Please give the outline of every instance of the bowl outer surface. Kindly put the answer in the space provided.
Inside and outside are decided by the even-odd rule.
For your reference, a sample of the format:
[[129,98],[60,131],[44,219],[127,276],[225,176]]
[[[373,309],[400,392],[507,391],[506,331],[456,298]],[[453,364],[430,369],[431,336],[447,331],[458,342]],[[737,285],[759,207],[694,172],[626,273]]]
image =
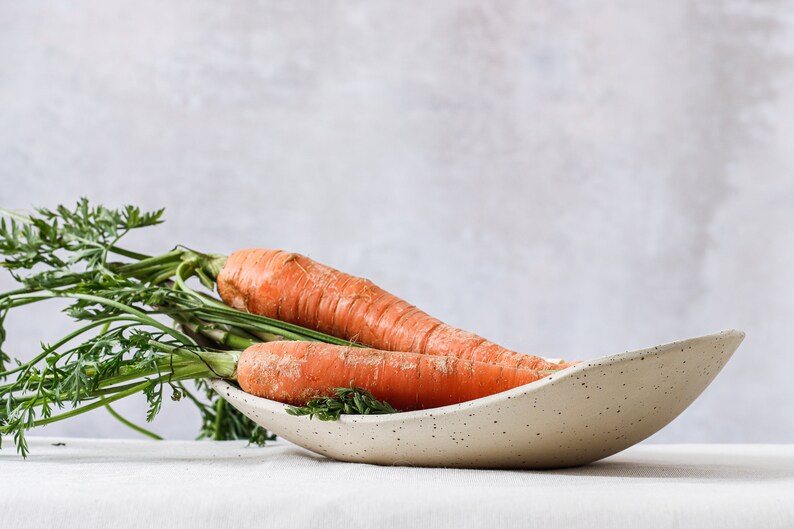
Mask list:
[[533,383],[491,396],[451,406],[389,415],[342,416],[339,421],[322,421],[286,414],[287,405],[250,395],[222,380],[211,380],[212,386],[221,396],[254,421],[287,440],[315,452],[338,460],[390,465],[536,469],[578,466],[612,455],[641,441],[661,429],[687,408],[719,373],[744,338],[742,331],[724,331],[720,333],[630,352],[616,354],[581,363]]

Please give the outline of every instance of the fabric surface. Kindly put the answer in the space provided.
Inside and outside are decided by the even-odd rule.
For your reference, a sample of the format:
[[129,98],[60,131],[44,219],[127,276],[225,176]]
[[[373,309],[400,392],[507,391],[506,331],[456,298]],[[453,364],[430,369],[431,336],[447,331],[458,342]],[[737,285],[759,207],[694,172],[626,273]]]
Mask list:
[[30,439],[31,455],[24,462],[7,442],[0,454],[0,528],[120,528],[143,527],[185,528],[266,527],[313,528],[334,527],[384,529],[392,527],[469,528],[597,528],[762,527],[766,529],[794,527],[794,445],[642,445],[586,467],[556,471],[502,471],[387,467],[335,462],[279,440],[261,449],[236,442],[135,441],[38,438]]

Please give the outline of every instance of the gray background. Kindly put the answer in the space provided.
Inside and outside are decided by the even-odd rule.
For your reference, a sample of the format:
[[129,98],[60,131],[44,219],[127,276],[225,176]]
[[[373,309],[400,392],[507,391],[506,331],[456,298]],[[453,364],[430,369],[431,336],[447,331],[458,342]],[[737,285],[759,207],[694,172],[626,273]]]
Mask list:
[[[571,358],[587,358],[735,327],[749,333],[744,345],[716,381],[686,413],[651,440],[663,442],[794,442],[794,386],[791,382],[794,295],[794,13],[786,2],[761,1],[575,2],[570,1],[486,2],[441,1],[235,2],[13,2],[0,2],[0,204],[13,209],[72,202],[82,194],[103,203],[167,207],[167,223],[135,241],[143,252],[165,251],[177,242],[224,254],[245,246],[285,247],[370,279],[453,324],[470,329],[517,350]],[[54,306],[21,313],[9,321],[12,348],[27,353],[67,328]],[[135,435],[101,411],[42,431],[87,436]],[[187,405],[170,405],[152,428],[171,437],[192,437],[197,420]],[[118,407],[140,420],[140,402],[132,401]]]

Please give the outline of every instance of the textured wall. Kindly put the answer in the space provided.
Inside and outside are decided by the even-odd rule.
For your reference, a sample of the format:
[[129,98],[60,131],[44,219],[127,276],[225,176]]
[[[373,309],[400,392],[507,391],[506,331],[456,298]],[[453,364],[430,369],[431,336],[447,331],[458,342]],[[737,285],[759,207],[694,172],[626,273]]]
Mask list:
[[[283,246],[372,279],[444,319],[522,351],[585,358],[735,327],[748,331],[746,342],[716,382],[684,415],[652,439],[659,441],[794,441],[794,384],[789,383],[794,337],[794,18],[789,3],[772,1],[670,2],[574,1],[482,2],[441,1],[233,2],[0,2],[0,205],[16,208],[71,202],[82,194],[103,202],[166,206],[168,222],[137,243],[151,253],[179,242],[218,253],[249,245]],[[55,309],[38,308],[10,321],[11,345],[21,352],[65,330]],[[50,427],[46,432],[88,436],[132,434],[97,411],[80,420]],[[193,436],[195,416],[172,404],[153,428],[171,436]],[[139,402],[119,406],[139,418]]]

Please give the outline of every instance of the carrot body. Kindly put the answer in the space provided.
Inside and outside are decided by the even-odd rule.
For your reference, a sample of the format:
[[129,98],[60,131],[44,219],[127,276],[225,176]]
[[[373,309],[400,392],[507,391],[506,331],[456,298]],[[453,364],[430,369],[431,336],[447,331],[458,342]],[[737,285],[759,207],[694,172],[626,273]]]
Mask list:
[[561,365],[548,362],[539,357],[514,352],[472,333],[447,325],[365,279],[349,275],[299,254],[267,249],[244,249],[231,254],[217,277],[218,290],[225,303],[238,309],[299,325],[378,349],[392,351],[410,351],[423,354],[447,356],[517,368],[542,369],[559,369]]
[[309,342],[279,341],[253,345],[243,352],[237,365],[237,380],[243,390],[254,395],[298,406],[304,405],[313,398],[332,394],[332,388],[354,386],[363,388],[371,392],[375,398],[386,401],[396,409],[403,411],[430,408],[459,403],[493,394],[536,381],[546,375],[535,370],[511,368],[449,357],[386,351]]

